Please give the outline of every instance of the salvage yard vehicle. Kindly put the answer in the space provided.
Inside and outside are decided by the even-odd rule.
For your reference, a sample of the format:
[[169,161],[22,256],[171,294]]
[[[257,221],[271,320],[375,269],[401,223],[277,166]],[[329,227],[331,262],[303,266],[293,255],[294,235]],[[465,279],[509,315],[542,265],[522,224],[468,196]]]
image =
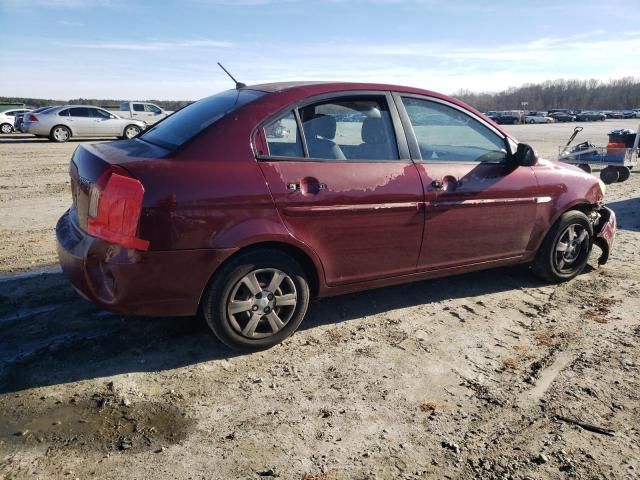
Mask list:
[[525,122],[529,124],[542,123],[553,123],[556,121],[551,117],[547,116],[547,112],[539,112],[531,111],[533,112],[528,112],[525,118]]
[[4,134],[8,134],[13,133],[15,129],[14,127],[16,116],[28,111],[28,109],[13,109],[0,112],[0,133]]
[[579,112],[575,117],[575,121],[606,121],[606,115],[601,112],[589,111]]
[[551,119],[552,118],[557,122],[572,122],[576,120],[576,116],[566,111],[557,111],[553,112],[549,112],[548,115]]
[[168,116],[174,112],[166,111],[154,104],[145,102],[121,102],[119,110],[109,110],[120,118],[124,118],[138,120],[143,122],[147,125],[152,125]]
[[[200,311],[217,337],[231,347],[248,350],[271,347],[291,335],[303,320],[312,299],[507,265],[528,264],[536,276],[552,283],[572,279],[584,269],[594,242],[603,250],[599,262],[606,263],[616,229],[615,214],[602,205],[605,189],[603,183],[572,165],[539,159],[531,146],[519,142],[469,105],[444,95],[411,87],[357,83],[291,82],[238,87],[195,102],[130,140],[79,145],[70,162],[72,206],[58,221],[56,232],[59,261],[70,282],[83,297],[103,307],[126,314],[190,316]],[[276,124],[287,131],[283,136],[268,135]]]
[[65,142],[74,137],[120,137],[130,139],[139,134],[146,126],[142,121],[121,118],[101,108],[91,106],[73,105],[66,105],[48,109],[37,113],[27,113],[23,119],[21,130],[25,133],[49,137],[50,140],[57,142]]

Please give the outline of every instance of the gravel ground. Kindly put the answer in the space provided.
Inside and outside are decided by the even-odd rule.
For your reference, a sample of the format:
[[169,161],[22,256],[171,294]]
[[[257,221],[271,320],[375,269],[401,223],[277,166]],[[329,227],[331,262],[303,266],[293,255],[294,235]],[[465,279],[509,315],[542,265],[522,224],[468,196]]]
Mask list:
[[[272,478],[309,480],[395,478],[639,478],[640,465],[640,175],[608,187],[608,202],[618,215],[620,228],[609,264],[597,269],[595,252],[589,269],[572,282],[550,287],[533,279],[524,267],[500,269],[367,292],[314,303],[301,331],[272,350],[241,356],[219,344],[199,319],[126,317],[101,311],[78,297],[60,274],[46,269],[55,263],[53,227],[69,203],[67,172],[69,157],[77,143],[59,145],[17,135],[0,137],[0,272],[0,478]],[[544,156],[553,158],[575,124],[507,126],[519,140],[530,142]],[[613,127],[636,127],[635,120],[585,124],[580,138],[602,144]],[[45,274],[21,273],[43,268]]]

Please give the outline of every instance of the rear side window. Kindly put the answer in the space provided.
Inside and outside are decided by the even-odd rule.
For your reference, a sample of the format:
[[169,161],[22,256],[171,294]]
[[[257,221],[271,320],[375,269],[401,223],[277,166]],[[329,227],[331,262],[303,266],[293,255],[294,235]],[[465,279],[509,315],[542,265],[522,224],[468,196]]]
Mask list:
[[[70,110],[71,109],[66,109],[61,111],[57,114],[60,116],[69,116]],[[44,112],[43,110],[42,112]]]
[[89,109],[85,107],[75,107],[77,108],[73,108],[69,109],[70,115],[70,116],[75,117],[89,117]]
[[271,122],[264,127],[264,131],[268,146],[270,155],[276,157],[291,157],[302,158],[304,155],[302,144],[295,117],[291,110],[283,116]]
[[178,148],[199,133],[226,115],[263,96],[264,92],[247,89],[237,90],[233,89],[208,97],[190,105],[176,112],[155,125],[143,133],[139,138],[162,147],[170,149]]
[[399,156],[391,119],[384,97],[375,98],[354,97],[356,98],[342,98],[309,105],[300,109],[300,116],[310,158],[360,160],[398,160]]

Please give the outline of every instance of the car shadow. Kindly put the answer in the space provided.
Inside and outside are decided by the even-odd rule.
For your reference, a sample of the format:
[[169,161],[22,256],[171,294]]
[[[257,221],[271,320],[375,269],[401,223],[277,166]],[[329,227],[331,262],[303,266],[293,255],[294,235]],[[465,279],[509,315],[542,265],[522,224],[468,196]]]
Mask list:
[[640,197],[636,197],[606,204],[606,206],[610,208],[615,212],[619,229],[627,230],[636,232],[640,231]]
[[[201,317],[148,318],[118,315],[100,309],[78,297],[61,273],[48,273],[27,277],[6,278],[0,281],[0,393],[14,392],[31,388],[60,384],[127,373],[168,370],[204,362],[229,358],[244,354],[227,348],[213,336]],[[471,297],[513,289],[534,288],[541,286],[523,266],[492,270],[374,290],[313,302],[301,330],[313,329],[321,325],[350,321],[392,310],[449,299]]]

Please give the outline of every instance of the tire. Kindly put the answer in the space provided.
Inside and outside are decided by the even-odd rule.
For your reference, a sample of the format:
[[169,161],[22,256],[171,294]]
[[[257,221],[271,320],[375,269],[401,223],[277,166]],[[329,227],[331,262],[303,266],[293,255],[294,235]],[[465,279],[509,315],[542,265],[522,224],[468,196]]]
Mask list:
[[591,174],[592,172],[592,168],[589,164],[585,163],[583,164],[578,164],[577,166],[581,169],[587,173]]
[[125,139],[131,139],[138,135],[140,133],[141,129],[137,125],[129,124],[131,125],[127,125],[123,131],[123,134],[122,138]]
[[0,125],[0,133],[4,134],[8,134],[13,133],[14,129],[13,126],[8,123],[4,123]]
[[548,232],[540,248],[532,265],[532,272],[539,278],[547,282],[556,283],[570,280],[582,272],[586,265],[590,254],[593,242],[593,228],[586,215],[579,211],[573,210],[564,213],[555,223]]
[[619,176],[618,177],[617,182],[621,183],[629,179],[631,174],[631,170],[627,167],[621,166],[623,167],[618,167]]
[[[262,350],[278,344],[295,332],[305,316],[309,301],[309,285],[304,271],[298,262],[288,255],[278,250],[265,248],[242,253],[223,266],[214,276],[203,297],[202,310],[207,323],[215,335],[230,348],[248,351]],[[279,297],[287,304],[278,307]],[[274,288],[269,284],[279,282]]]
[[606,166],[600,173],[600,177],[604,184],[611,184],[617,182],[620,174],[619,170],[614,166]]
[[51,129],[49,139],[58,143],[63,143],[67,141],[71,138],[71,132],[69,128],[63,125],[57,125]]
[[530,124],[534,124],[535,122],[533,119],[528,122]]

